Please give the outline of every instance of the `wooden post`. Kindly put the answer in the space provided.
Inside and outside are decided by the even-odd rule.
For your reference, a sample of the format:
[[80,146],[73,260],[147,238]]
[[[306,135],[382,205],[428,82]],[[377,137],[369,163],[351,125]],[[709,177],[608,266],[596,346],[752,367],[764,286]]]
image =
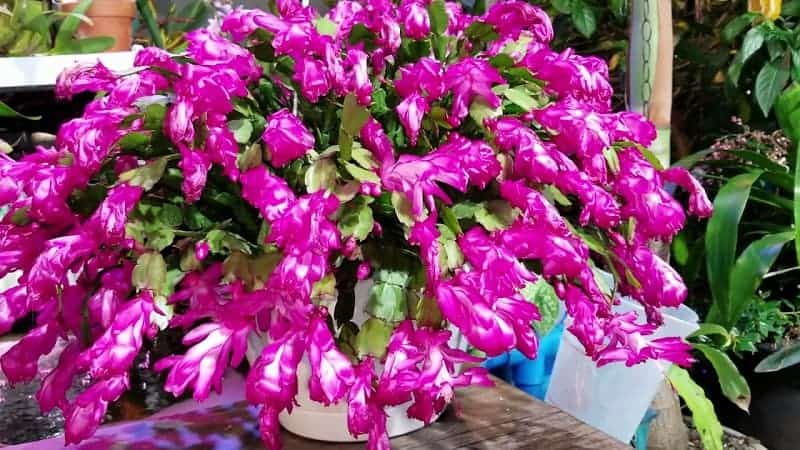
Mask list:
[[[628,108],[644,115],[655,124],[658,135],[650,149],[656,156],[664,167],[670,166],[670,135],[672,96],[673,50],[672,11],[671,1],[663,0],[632,0],[627,94]],[[688,431],[683,421],[678,398],[666,379],[651,406],[658,414],[651,424],[648,439],[647,450],[684,450],[688,448]],[[668,247],[660,251],[667,257]]]

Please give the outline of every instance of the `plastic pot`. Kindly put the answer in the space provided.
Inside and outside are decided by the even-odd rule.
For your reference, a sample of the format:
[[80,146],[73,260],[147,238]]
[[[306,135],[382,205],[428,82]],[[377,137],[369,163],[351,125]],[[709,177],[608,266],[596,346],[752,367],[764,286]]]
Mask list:
[[[564,331],[546,397],[546,401],[623,442],[630,441],[662,383],[671,364],[660,361],[650,361],[629,368],[622,363],[614,363],[600,367],[586,355],[582,346],[570,332]],[[647,339],[671,336],[686,337],[698,328],[697,314],[686,306],[664,310],[665,325]],[[623,299],[614,311],[621,312],[636,311],[641,322],[645,320],[644,308],[632,300]]]

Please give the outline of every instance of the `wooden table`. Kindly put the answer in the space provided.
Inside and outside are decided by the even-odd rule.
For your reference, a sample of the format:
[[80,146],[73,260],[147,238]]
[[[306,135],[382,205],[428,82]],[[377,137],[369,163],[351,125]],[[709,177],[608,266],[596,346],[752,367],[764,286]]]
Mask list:
[[[628,446],[581,422],[556,408],[537,400],[497,379],[497,386],[491,389],[471,388],[459,391],[457,396],[461,412],[458,416],[452,407],[434,424],[424,429],[392,440],[393,450],[478,449],[506,450],[510,449],[573,450],[631,450]],[[257,410],[243,402],[229,404],[156,419],[150,419],[108,426],[94,437],[78,446],[67,447],[74,450],[111,449],[115,450],[188,449],[256,450],[264,448],[259,435],[257,421]],[[330,444],[307,440],[284,432],[282,437],[285,450],[363,450],[365,444]],[[41,442],[37,445],[19,447],[25,450],[50,450]],[[62,438],[52,441],[53,448],[61,448]]]

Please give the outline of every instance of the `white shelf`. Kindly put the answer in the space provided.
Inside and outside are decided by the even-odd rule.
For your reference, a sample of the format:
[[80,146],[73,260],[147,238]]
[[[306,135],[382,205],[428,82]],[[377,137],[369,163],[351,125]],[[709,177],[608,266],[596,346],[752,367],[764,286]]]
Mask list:
[[17,57],[0,57],[0,90],[29,90],[53,87],[59,74],[65,69],[79,63],[93,63],[100,61],[111,70],[117,72],[123,72],[132,69],[135,51],[119,52],[87,54],[45,56]]

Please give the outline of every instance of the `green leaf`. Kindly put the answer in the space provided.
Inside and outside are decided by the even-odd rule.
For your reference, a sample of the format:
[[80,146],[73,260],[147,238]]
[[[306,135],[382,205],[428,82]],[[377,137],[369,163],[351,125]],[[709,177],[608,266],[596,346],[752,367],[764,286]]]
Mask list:
[[212,253],[221,254],[227,254],[236,251],[250,255],[252,252],[251,244],[242,237],[236,234],[222,230],[212,230],[206,234],[205,241],[209,244],[209,249]]
[[573,23],[578,31],[585,37],[590,38],[595,33],[597,26],[597,19],[594,9],[582,0],[575,0],[572,9],[571,16]]
[[541,316],[540,320],[533,323],[533,325],[540,337],[547,335],[554,327],[559,317],[560,300],[553,287],[542,278],[540,278],[534,283],[527,283],[520,292],[525,299],[535,304],[538,308]]
[[375,184],[380,184],[381,181],[377,174],[369,170],[364,169],[354,164],[348,162],[343,164],[345,168],[351,176],[358,181],[363,182],[369,182]]
[[616,151],[613,147],[609,147],[603,150],[603,154],[607,163],[608,169],[614,174],[618,174],[620,170],[620,164],[618,156]]
[[375,160],[372,153],[368,150],[364,148],[357,144],[354,144],[352,151],[352,159],[357,163],[364,169],[373,170],[378,168],[379,164]]
[[7,118],[23,118],[29,120],[40,120],[42,116],[30,116],[24,115],[18,112],[9,106],[5,102],[0,101],[0,117]]
[[260,143],[254,143],[247,147],[245,151],[237,155],[237,165],[240,171],[244,172],[252,168],[262,165],[263,161],[263,149]]
[[204,26],[208,21],[212,11],[210,3],[204,0],[190,0],[178,13],[171,17],[167,26],[167,33],[171,35],[184,33]]
[[392,284],[386,283],[376,283],[372,288],[367,306],[365,310],[368,314],[382,320],[394,323],[402,321],[407,318],[408,310],[408,304],[406,288]]
[[628,13],[628,4],[627,0],[609,0],[609,8],[614,16],[618,19],[623,19],[627,17]]
[[237,143],[241,144],[245,144],[249,143],[253,133],[254,129],[253,125],[251,121],[247,119],[236,119],[238,120],[233,120],[228,123],[228,127],[232,132]]
[[160,253],[149,252],[140,255],[134,268],[132,275],[132,279],[134,286],[141,290],[148,289],[158,294],[163,294],[166,287],[167,276],[166,263]]
[[480,224],[488,231],[496,231],[508,228],[512,224],[516,217],[517,213],[509,203],[503,200],[493,200],[482,204],[475,212],[475,220]]
[[722,326],[733,327],[754,297],[758,287],[786,244],[795,238],[795,231],[786,232],[766,235],[760,239],[751,243],[742,253],[737,260],[731,272],[729,293],[730,299],[727,309],[728,313]]
[[711,336],[716,335],[723,336],[726,341],[730,341],[730,334],[728,330],[720,325],[711,323],[701,323],[698,330],[697,330],[688,337],[690,338],[694,338],[702,336]]
[[791,138],[796,145],[800,143],[800,84],[794,83],[784,91],[775,104],[775,114],[781,127],[787,136]]
[[502,116],[502,106],[497,108],[493,108],[481,97],[476,97],[473,101],[470,107],[469,112],[470,116],[475,122],[481,126],[483,126],[485,118],[496,118]]
[[732,43],[735,38],[739,35],[752,23],[754,16],[752,13],[745,13],[729,21],[721,31],[721,38],[724,43]]
[[58,51],[68,47],[81,23],[81,16],[85,15],[93,0],[82,0],[62,22],[56,35],[54,42],[54,49]]
[[506,69],[511,67],[515,65],[515,62],[511,56],[505,53],[500,53],[490,59],[490,64],[494,67],[498,69]]
[[[796,260],[800,266],[800,153],[796,149],[794,159],[795,157],[794,187],[793,185],[793,214],[795,234],[795,248]],[[797,149],[800,149],[800,142],[796,142]]]
[[722,317],[727,315],[728,292],[730,281],[730,274],[735,261],[737,246],[739,224],[753,185],[762,172],[758,171],[737,176],[731,179],[726,185],[721,188],[714,201],[714,213],[707,225],[705,242],[707,275],[712,294],[713,303],[706,321],[722,324]]
[[779,61],[771,61],[762,67],[756,78],[755,89],[755,97],[765,117],[768,117],[771,110],[775,102],[788,81],[790,76],[789,68],[783,63]]
[[373,89],[372,98],[372,103],[370,107],[371,112],[375,115],[379,116],[391,111],[386,104],[386,92],[382,87],[377,87]]
[[668,378],[673,387],[683,399],[692,414],[694,425],[699,433],[705,450],[723,450],[722,438],[723,434],[722,427],[715,413],[713,403],[707,398],[703,389],[694,382],[686,370],[677,366],[673,365],[668,374]]
[[320,17],[314,20],[314,24],[317,31],[321,35],[325,35],[335,37],[337,33],[338,27],[333,21],[326,17]]
[[313,163],[307,170],[305,174],[305,184],[308,192],[313,193],[322,190],[327,190],[331,191],[335,188],[337,179],[337,168],[335,162],[329,158],[320,158]]
[[448,16],[446,10],[445,4],[443,0],[435,0],[428,6],[428,10],[430,21],[431,31],[435,36],[440,36],[447,30],[448,24]]
[[480,43],[485,42],[489,42],[495,40],[498,36],[493,27],[485,22],[475,21],[466,29],[466,35],[472,40]]
[[359,241],[366,239],[371,232],[374,226],[374,221],[372,208],[370,207],[366,196],[359,196],[342,206],[344,210],[338,222],[338,226],[341,233],[344,238],[352,236]]
[[506,98],[527,112],[532,110],[538,107],[538,102],[534,98],[530,96],[526,89],[522,86],[516,86],[518,87],[511,88],[504,91],[503,94]]
[[742,64],[746,63],[748,59],[758,51],[763,46],[765,38],[764,30],[760,27],[751,28],[745,35],[743,43],[738,55]]
[[565,14],[569,14],[572,12],[573,4],[574,0],[552,0],[551,5],[560,13]]
[[123,150],[128,151],[134,150],[147,145],[150,141],[150,136],[146,134],[134,132],[135,133],[129,133],[121,138],[118,142],[119,147]]
[[119,175],[119,181],[127,183],[134,186],[138,186],[142,188],[146,191],[150,190],[160,181],[164,174],[168,161],[168,157],[161,157],[153,160],[144,166],[130,170]]
[[413,226],[415,222],[412,212],[412,206],[410,201],[404,194],[396,192],[392,192],[391,197],[391,202],[394,208],[396,216],[400,222],[409,227]]
[[737,406],[743,410],[748,411],[751,399],[751,393],[747,382],[731,359],[723,352],[717,349],[704,344],[693,344],[694,348],[700,351],[712,365],[718,376],[720,386],[724,395]]
[[785,346],[763,359],[755,368],[755,372],[759,373],[774,372],[800,363],[800,343],[796,342]]
[[164,39],[160,27],[158,23],[157,14],[149,0],[136,0],[137,8],[142,19],[146,27],[154,45],[160,48],[165,48]]
[[147,106],[144,111],[144,127],[149,130],[160,131],[162,127],[166,113],[166,106],[159,103],[155,103]]
[[355,94],[349,93],[345,98],[343,106],[342,117],[342,129],[352,136],[358,136],[363,126],[365,125],[369,118],[369,110],[358,104]]
[[394,325],[388,323],[376,318],[369,318],[362,326],[356,338],[356,349],[360,357],[370,355],[379,359],[385,355],[389,340],[394,330]]
[[106,51],[115,44],[115,39],[107,36],[96,36],[79,39],[75,39],[68,42],[59,47],[55,48],[51,53],[56,54],[76,54],[99,53]]

